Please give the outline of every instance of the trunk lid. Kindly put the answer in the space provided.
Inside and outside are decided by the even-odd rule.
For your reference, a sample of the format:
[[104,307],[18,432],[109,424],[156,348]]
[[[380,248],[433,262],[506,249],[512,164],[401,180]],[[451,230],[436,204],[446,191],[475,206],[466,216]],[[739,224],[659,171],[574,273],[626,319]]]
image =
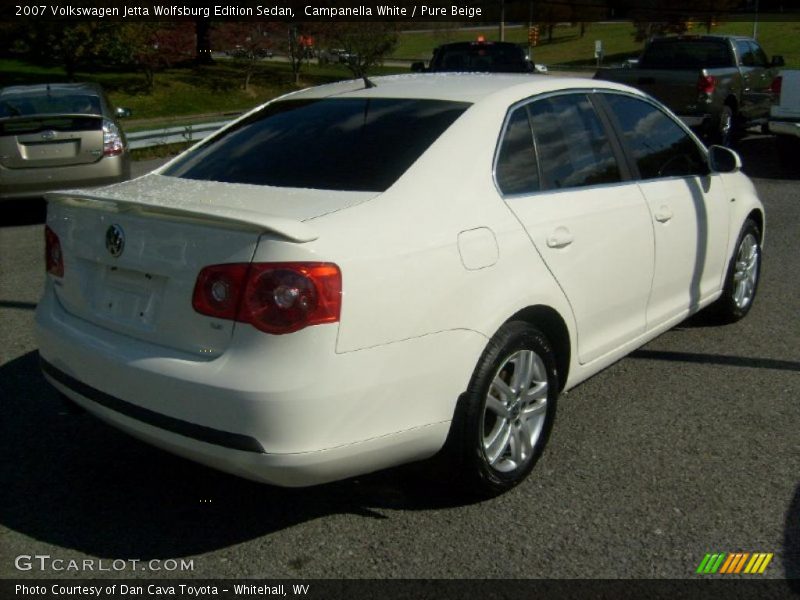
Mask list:
[[[192,297],[197,276],[203,267],[215,264],[251,262],[261,237],[302,245],[317,238],[316,230],[305,221],[368,200],[375,193],[285,189],[187,180],[153,174],[115,186],[87,191],[70,191],[48,194],[48,224],[59,237],[64,258],[65,276],[54,284],[57,298],[67,312],[96,325],[140,340],[211,358],[224,352],[231,340],[235,322],[203,316],[193,310]],[[120,237],[124,238],[121,251],[115,255]]]
[[103,118],[98,115],[38,115],[5,118],[0,120],[0,164],[9,169],[34,168],[47,168],[92,163],[101,159],[103,155]]

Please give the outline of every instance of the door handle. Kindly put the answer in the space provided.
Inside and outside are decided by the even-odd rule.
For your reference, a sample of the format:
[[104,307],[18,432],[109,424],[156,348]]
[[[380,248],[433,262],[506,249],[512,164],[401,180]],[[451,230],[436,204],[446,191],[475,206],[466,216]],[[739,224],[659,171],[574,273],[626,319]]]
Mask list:
[[661,223],[665,223],[672,219],[673,213],[669,207],[665,206],[661,206],[654,216],[655,220]]
[[546,242],[548,247],[557,249],[566,247],[572,243],[574,238],[570,231],[563,227],[559,227],[547,238]]

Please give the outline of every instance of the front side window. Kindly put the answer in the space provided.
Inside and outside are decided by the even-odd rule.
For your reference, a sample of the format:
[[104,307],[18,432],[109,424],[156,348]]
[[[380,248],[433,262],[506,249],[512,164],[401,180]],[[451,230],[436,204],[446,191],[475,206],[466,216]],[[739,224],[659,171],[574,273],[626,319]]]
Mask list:
[[496,168],[496,177],[498,186],[504,194],[521,194],[533,192],[539,190],[539,182],[538,169],[531,130],[526,107],[523,106],[515,110],[510,117],[499,149]]
[[531,125],[534,135],[542,180],[541,189],[560,189],[618,182],[622,179],[619,167],[604,128],[586,94],[567,94],[536,101],[529,105]]
[[467,103],[433,100],[380,98],[326,98],[310,100],[287,100],[271,104],[237,124],[219,137],[180,158],[163,174],[188,179],[281,187],[383,192],[391,186],[468,107]]
[[708,173],[707,162],[703,153],[689,134],[670,117],[650,103],[632,97],[605,93],[604,97],[620,126],[628,147],[632,154],[642,179],[697,175],[704,175]]
[[668,38],[652,42],[645,50],[638,65],[644,69],[694,69],[727,67],[732,65],[731,55],[728,44],[724,41],[710,40],[685,40],[677,38]]
[[755,57],[752,50],[751,46],[748,42],[744,41],[736,41],[737,53],[739,54],[740,60],[741,65],[746,66],[754,66],[755,62]]
[[749,42],[750,47],[754,58],[754,65],[760,67],[769,67],[769,62],[766,55],[761,47],[757,43],[753,42]]

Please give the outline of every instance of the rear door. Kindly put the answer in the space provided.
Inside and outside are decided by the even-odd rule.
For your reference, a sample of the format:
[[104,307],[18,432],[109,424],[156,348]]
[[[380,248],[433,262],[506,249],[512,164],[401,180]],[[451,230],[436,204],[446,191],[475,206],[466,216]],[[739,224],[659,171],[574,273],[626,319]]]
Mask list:
[[645,314],[653,271],[653,232],[646,203],[638,186],[629,180],[619,150],[586,93],[568,93],[535,100],[516,109],[509,117],[496,164],[497,183],[509,206],[524,226],[541,256],[568,298],[577,324],[579,361],[586,364],[643,333],[645,329]]

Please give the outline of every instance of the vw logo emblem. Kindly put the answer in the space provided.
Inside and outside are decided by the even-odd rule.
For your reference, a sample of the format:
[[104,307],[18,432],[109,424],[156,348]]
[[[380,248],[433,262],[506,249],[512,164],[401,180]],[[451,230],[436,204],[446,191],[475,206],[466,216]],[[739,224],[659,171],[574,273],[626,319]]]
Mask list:
[[52,130],[48,130],[41,133],[41,138],[44,140],[51,140],[55,138],[56,136],[56,132]]
[[125,244],[125,238],[123,229],[119,225],[115,224],[110,226],[106,232],[105,241],[106,248],[113,257],[119,257],[123,252]]

